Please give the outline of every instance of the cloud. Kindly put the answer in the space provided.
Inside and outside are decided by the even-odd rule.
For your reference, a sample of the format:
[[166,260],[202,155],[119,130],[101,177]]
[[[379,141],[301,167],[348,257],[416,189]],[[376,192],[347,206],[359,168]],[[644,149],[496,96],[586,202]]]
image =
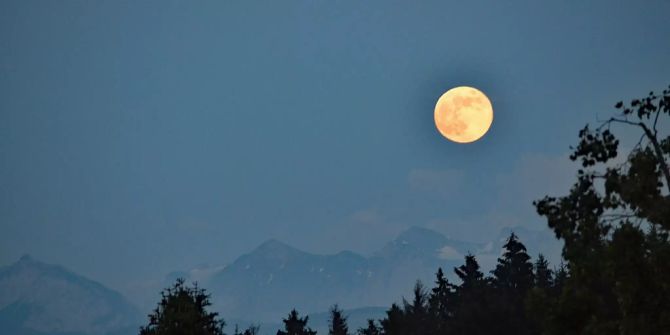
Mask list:
[[[573,183],[574,183],[578,164],[570,160],[568,153],[556,155],[539,154],[535,153],[523,155],[518,161],[514,168],[510,173],[498,175],[497,179],[499,191],[503,193],[511,192],[527,202],[531,202],[545,195],[559,195],[566,194]],[[501,198],[510,198],[504,194],[501,194]]]
[[450,193],[456,190],[463,185],[463,180],[465,176],[462,170],[448,169],[444,170],[424,169],[412,169],[408,176],[408,181],[410,189],[418,191],[429,191],[441,193]]
[[444,246],[443,248],[439,249],[439,252],[438,257],[445,260],[460,260],[464,259],[464,255],[460,254],[457,250],[452,247],[448,246]]
[[369,209],[364,209],[354,212],[351,216],[351,220],[357,223],[372,225],[382,222],[382,218],[377,209],[373,208],[367,208]]

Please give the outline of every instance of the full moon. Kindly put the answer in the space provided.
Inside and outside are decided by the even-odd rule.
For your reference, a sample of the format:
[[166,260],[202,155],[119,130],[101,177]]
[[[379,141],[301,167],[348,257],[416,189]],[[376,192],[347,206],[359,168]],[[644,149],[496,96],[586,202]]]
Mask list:
[[468,143],[473,142],[481,138],[489,129],[493,120],[493,111],[491,103],[485,94],[477,89],[465,86],[461,86],[449,90],[440,97],[437,102],[435,108],[434,115],[436,127],[443,136],[452,141],[459,143]]

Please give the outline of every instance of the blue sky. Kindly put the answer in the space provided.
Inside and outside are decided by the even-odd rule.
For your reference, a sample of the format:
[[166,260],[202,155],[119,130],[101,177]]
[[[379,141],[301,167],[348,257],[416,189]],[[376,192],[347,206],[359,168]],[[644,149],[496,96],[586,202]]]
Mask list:
[[[566,156],[581,126],[613,112],[613,104],[670,85],[668,1],[330,1],[59,1],[2,1],[0,10],[0,264],[9,264],[26,252],[45,261],[62,264],[117,288],[202,263],[223,264],[272,237],[315,253],[349,249],[364,253],[373,251],[404,228],[414,225],[432,228],[457,238],[482,241],[496,235],[501,227],[518,225],[545,230],[529,202],[541,196],[566,191],[574,171]],[[492,128],[482,140],[466,146],[445,141],[434,128],[432,116],[435,101],[445,90],[458,85],[476,86],[490,97],[496,114]]]

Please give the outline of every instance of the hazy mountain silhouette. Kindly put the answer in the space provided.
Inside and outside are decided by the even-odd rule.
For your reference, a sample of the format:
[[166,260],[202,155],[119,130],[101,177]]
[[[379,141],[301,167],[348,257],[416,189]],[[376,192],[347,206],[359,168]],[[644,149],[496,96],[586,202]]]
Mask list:
[[[490,270],[510,229],[503,229],[498,239],[485,243],[473,243],[450,239],[439,233],[428,229],[412,227],[368,257],[348,251],[330,255],[319,255],[306,252],[276,240],[269,240],[225,267],[200,266],[188,271],[176,271],[167,275],[160,286],[147,293],[155,297],[178,277],[197,282],[212,295],[214,310],[218,310],[232,328],[236,322],[244,327],[252,323],[261,323],[261,334],[274,334],[282,319],[293,307],[311,316],[310,323],[314,329],[326,329],[327,311],[332,304],[338,303],[350,317],[350,327],[363,326],[367,318],[378,318],[386,308],[369,306],[386,306],[410,296],[413,284],[418,279],[431,286],[437,268],[441,266],[453,281],[453,268],[463,263],[464,254],[476,254],[485,271]],[[19,335],[43,335],[136,334],[138,326],[150,309],[139,311],[117,292],[59,266],[49,265],[25,256],[13,264],[0,269],[0,333]],[[561,250],[550,231],[538,232],[521,228],[513,228],[534,256],[540,251],[555,258]],[[148,308],[154,308],[156,301]]]
[[1,334],[26,335],[126,334],[131,330],[136,332],[139,322],[140,312],[117,292],[107,288],[100,284],[75,274],[60,266],[49,265],[35,260],[28,256],[23,256],[20,260],[9,266],[0,268],[0,330]]
[[412,227],[369,257],[346,251],[331,255],[317,255],[302,251],[276,240],[267,241],[249,253],[242,256],[204,282],[213,295],[214,305],[224,316],[236,319],[246,319],[252,314],[258,321],[279,320],[292,308],[307,312],[326,311],[330,305],[337,303],[344,308],[356,308],[364,306],[386,306],[409,295],[414,282],[419,279],[431,285],[437,267],[443,267],[450,277],[453,267],[460,265],[467,253],[487,255],[494,260],[498,255],[497,240],[489,243],[474,243],[450,239],[439,233],[425,228]]

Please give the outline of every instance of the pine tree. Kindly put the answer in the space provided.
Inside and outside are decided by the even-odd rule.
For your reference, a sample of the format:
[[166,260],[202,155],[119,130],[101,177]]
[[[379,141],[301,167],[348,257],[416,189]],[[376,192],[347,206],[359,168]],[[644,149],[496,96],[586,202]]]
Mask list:
[[200,289],[195,283],[193,287],[186,286],[183,279],[177,279],[175,284],[161,293],[162,298],[158,306],[153,313],[149,315],[149,324],[140,328],[140,335],[224,335],[223,329],[225,325],[224,321],[218,318],[218,314],[214,312],[207,312],[207,307],[211,305],[208,294],[206,294],[204,289]]
[[405,319],[408,325],[408,335],[413,334],[420,335],[427,334],[429,324],[428,305],[427,296],[423,284],[419,281],[417,281],[413,291],[413,299],[411,304],[404,300],[403,299]]
[[381,329],[375,324],[375,320],[371,319],[367,319],[367,327],[363,327],[358,329],[358,335],[381,335]]
[[465,264],[453,269],[462,282],[460,286],[460,291],[477,288],[484,283],[483,274],[479,269],[481,269],[474,255],[469,254],[465,256]]
[[499,319],[499,329],[502,333],[511,334],[527,334],[531,331],[528,326],[528,321],[525,316],[525,306],[524,302],[526,295],[534,284],[533,264],[530,261],[530,257],[526,251],[526,247],[520,242],[515,234],[511,232],[510,236],[504,246],[504,252],[502,257],[498,259],[498,263],[495,269],[492,271],[494,276],[493,282],[496,289],[495,294],[496,302],[494,306],[495,314]]
[[551,287],[552,295],[557,296],[561,293],[564,287],[568,277],[568,271],[564,263],[562,261],[558,268],[554,271],[555,275],[554,280]]
[[284,331],[278,330],[276,335],[315,335],[317,331],[313,331],[311,328],[307,327],[308,319],[308,315],[300,319],[299,314],[294,308],[289,314],[287,318],[283,319],[284,327]]
[[540,334],[544,328],[548,325],[552,312],[553,307],[556,303],[557,297],[553,292],[553,286],[555,282],[553,276],[553,271],[549,268],[549,264],[542,254],[539,254],[538,258],[534,265],[535,275],[535,284],[533,288],[527,292],[524,302],[529,325],[527,327],[530,334]]
[[433,334],[443,334],[447,332],[449,320],[451,319],[453,312],[453,285],[449,283],[441,268],[438,268],[436,275],[435,287],[431,291],[428,301],[429,308],[429,312],[431,319],[432,328],[434,328]]
[[535,271],[535,287],[542,289],[547,289],[551,287],[553,283],[553,273],[551,269],[549,269],[549,264],[542,254],[539,254],[538,258],[534,265]]
[[330,311],[331,316],[330,319],[329,331],[329,335],[348,335],[347,318],[342,314],[342,310],[339,309],[337,305],[334,305]]
[[404,335],[408,334],[409,328],[408,323],[406,319],[405,313],[401,307],[395,303],[393,303],[389,310],[386,311],[386,317],[380,321],[382,327],[382,331],[384,335]]
[[462,282],[455,290],[453,317],[449,325],[450,331],[456,334],[481,335],[498,334],[498,321],[496,315],[492,309],[493,302],[492,298],[493,294],[489,279],[485,278],[474,255],[468,254],[465,258],[465,264],[453,269]]
[[495,277],[495,283],[498,288],[517,291],[517,294],[522,295],[533,286],[534,279],[533,270],[533,265],[530,261],[530,257],[527,253],[526,247],[520,242],[515,234],[511,233],[507,241],[503,247],[505,250],[502,257],[498,259],[498,263],[493,273]]
[[259,330],[259,327],[254,325],[250,326],[246,329],[244,331],[240,331],[237,324],[236,324],[234,332],[234,335],[257,335]]

